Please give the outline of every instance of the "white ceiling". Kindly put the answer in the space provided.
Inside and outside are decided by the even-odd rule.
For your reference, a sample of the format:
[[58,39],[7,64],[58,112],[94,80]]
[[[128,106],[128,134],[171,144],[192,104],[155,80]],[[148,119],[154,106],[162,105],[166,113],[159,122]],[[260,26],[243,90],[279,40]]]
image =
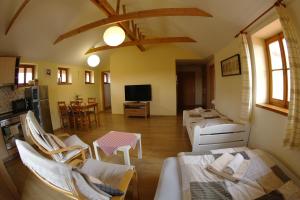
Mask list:
[[[48,61],[60,63],[80,65],[85,64],[86,58],[84,54],[89,48],[102,43],[102,34],[106,27],[100,27],[65,40],[54,46],[53,41],[61,34],[79,26],[105,17],[104,13],[100,11],[95,5],[88,0],[31,0],[19,17],[6,37],[4,34],[5,30],[11,18],[23,0],[0,0],[0,55],[19,55],[30,59]],[[127,7],[127,12],[144,9],[168,7],[197,7],[206,11],[212,14],[214,18],[194,17],[167,17],[144,19],[136,21],[139,26],[146,37],[165,36],[190,36],[198,42],[191,44],[178,44],[178,46],[189,49],[196,52],[200,58],[206,58],[227,44],[234,36],[237,32],[260,14],[267,8],[273,4],[276,0],[121,0]],[[103,53],[99,53],[102,58],[107,57],[111,51]],[[108,0],[112,5],[116,5],[116,0]]]

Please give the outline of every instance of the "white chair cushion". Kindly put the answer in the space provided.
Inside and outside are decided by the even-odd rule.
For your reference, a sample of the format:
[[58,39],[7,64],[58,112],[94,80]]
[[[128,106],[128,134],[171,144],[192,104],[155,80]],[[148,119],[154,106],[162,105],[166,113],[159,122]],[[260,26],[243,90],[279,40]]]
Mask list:
[[62,142],[68,147],[69,146],[73,146],[77,145],[81,146],[85,149],[89,148],[89,145],[88,145],[81,140],[77,135],[73,135],[69,137]]
[[81,169],[82,172],[90,176],[92,176],[99,179],[104,183],[116,188],[118,187],[119,182],[123,176],[129,169],[133,169],[133,167],[131,166],[123,165],[108,163],[96,160],[91,159],[87,159],[82,168]]

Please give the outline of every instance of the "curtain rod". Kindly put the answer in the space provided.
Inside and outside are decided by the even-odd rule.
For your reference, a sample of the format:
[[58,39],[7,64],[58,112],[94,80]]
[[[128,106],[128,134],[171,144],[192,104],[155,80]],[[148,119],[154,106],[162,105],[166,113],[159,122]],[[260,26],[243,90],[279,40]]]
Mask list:
[[245,31],[257,21],[271,10],[275,7],[281,6],[286,7],[286,6],[283,2],[282,4],[283,0],[277,0],[274,4],[260,15],[255,19],[248,25],[244,28],[237,34],[235,36],[236,39],[240,34],[245,33]]

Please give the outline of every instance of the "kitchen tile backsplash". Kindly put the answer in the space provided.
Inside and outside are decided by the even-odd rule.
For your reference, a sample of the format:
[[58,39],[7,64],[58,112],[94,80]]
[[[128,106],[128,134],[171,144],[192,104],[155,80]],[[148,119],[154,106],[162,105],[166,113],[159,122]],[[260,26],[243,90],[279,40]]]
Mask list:
[[10,87],[0,87],[0,114],[12,111],[11,101],[19,99],[24,98],[24,88],[22,88],[14,89],[14,90]]

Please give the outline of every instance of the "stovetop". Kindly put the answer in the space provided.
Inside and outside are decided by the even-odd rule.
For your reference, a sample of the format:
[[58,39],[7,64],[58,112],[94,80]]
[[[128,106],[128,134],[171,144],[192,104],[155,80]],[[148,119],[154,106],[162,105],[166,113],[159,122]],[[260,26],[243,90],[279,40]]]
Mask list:
[[8,112],[0,114],[0,121],[15,117],[16,117],[22,114],[26,113],[26,111],[17,113],[9,112]]

